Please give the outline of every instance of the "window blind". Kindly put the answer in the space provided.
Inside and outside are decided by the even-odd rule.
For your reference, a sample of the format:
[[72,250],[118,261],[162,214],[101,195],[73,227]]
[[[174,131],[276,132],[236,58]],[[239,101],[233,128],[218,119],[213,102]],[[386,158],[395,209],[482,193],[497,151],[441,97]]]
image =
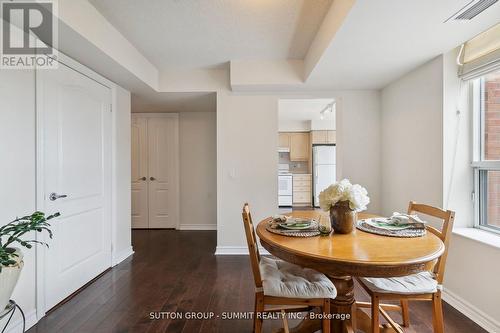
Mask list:
[[498,24],[478,35],[464,44],[459,60],[461,64],[458,75],[464,80],[468,80],[485,74],[495,70],[500,69],[500,24]]

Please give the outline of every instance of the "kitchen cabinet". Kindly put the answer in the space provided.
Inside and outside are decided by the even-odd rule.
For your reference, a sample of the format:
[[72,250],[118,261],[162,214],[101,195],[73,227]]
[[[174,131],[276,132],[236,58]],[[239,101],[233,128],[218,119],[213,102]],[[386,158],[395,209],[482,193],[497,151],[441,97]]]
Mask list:
[[290,147],[290,161],[308,161],[310,156],[310,133],[302,133],[296,132],[298,133],[290,133],[290,141],[289,139]]
[[312,201],[312,174],[293,174],[293,186],[292,184],[293,192],[293,205],[311,205]]
[[328,130],[327,133],[327,143],[330,144],[336,144],[336,131],[332,130]]
[[311,138],[312,144],[336,144],[336,131],[332,130],[316,130],[311,132]]
[[312,144],[326,144],[327,142],[327,131],[320,130],[316,130],[311,132],[311,136]]
[[279,140],[278,147],[281,148],[290,148],[290,133],[282,132],[280,132],[279,135],[278,142]]

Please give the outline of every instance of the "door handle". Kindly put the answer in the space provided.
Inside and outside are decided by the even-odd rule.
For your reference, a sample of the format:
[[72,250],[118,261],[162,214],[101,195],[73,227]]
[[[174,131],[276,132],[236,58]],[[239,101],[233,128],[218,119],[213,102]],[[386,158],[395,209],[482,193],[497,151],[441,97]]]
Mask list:
[[154,177],[150,177],[150,181],[154,181],[157,179]]
[[58,195],[58,194],[54,192],[49,195],[49,199],[52,201],[54,201],[61,198],[65,198],[68,196],[66,195]]
[[142,177],[137,180],[140,180],[145,181],[148,179],[146,177]]

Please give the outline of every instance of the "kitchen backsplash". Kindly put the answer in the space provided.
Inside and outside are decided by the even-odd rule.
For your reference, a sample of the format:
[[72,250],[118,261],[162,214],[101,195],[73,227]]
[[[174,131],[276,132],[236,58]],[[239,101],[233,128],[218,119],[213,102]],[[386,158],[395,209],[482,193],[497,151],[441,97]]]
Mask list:
[[294,161],[290,161],[290,154],[286,152],[280,152],[279,155],[279,163],[282,164],[289,164],[291,174],[292,173],[308,173],[308,163],[305,161],[300,162]]

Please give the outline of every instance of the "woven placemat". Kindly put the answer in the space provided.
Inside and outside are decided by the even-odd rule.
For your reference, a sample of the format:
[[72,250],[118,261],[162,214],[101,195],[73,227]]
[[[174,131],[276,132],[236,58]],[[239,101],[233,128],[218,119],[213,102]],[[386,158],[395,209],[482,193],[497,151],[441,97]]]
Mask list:
[[388,230],[377,228],[367,223],[363,220],[358,220],[356,225],[357,229],[367,232],[379,235],[393,237],[409,238],[418,237],[423,237],[426,233],[426,229],[414,229],[392,230]]
[[318,229],[318,222],[314,220],[313,220],[310,228],[303,230],[292,230],[284,229],[278,226],[274,222],[270,221],[266,226],[266,230],[272,233],[291,237],[312,237],[320,235],[320,233]]

